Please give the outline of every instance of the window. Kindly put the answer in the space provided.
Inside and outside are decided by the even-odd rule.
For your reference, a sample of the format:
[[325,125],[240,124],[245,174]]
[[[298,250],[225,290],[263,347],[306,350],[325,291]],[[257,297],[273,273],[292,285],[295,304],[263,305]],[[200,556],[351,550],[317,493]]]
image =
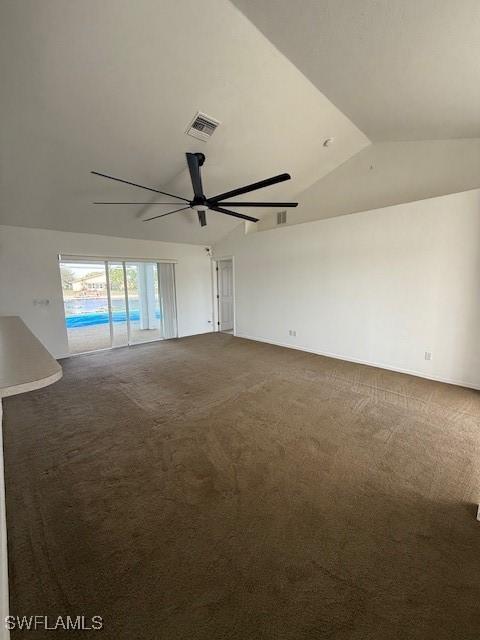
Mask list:
[[70,354],[81,353],[119,346],[124,346],[176,337],[177,329],[174,264],[145,261],[73,259],[59,257],[66,325]]

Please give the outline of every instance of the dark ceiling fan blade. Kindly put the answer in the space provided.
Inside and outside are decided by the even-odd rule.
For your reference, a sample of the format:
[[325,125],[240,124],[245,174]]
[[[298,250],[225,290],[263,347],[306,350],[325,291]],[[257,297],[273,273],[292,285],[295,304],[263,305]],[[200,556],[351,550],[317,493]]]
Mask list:
[[198,216],[201,227],[203,227],[207,225],[206,216],[206,212],[204,211],[198,211]]
[[145,219],[141,220],[144,222],[153,220],[159,218],[164,217],[177,212],[182,211],[189,209],[190,209],[190,205],[186,207],[180,208],[166,213],[155,216]]
[[221,206],[226,205],[226,206],[247,207],[297,207],[299,203],[287,202],[218,202],[217,205]]
[[199,154],[191,153],[186,153],[187,161],[193,188],[194,194],[196,198],[205,198],[203,191],[200,169],[200,161]]
[[287,172],[258,182],[223,193],[208,199],[209,202],[213,204],[235,196],[250,192],[259,189],[291,179],[291,177]]
[[238,213],[228,210],[218,206],[213,206],[213,205],[209,207],[209,209],[231,216],[253,222],[257,222],[260,221],[256,218]]
[[135,183],[118,178],[105,174],[94,171],[91,171],[92,174],[109,179],[129,185],[165,195],[182,201],[189,202],[189,200],[180,196],[175,195],[156,189],[148,187]]
[[100,205],[164,205],[171,206],[175,204],[184,204],[181,202],[127,202],[92,202],[96,205],[102,204]]

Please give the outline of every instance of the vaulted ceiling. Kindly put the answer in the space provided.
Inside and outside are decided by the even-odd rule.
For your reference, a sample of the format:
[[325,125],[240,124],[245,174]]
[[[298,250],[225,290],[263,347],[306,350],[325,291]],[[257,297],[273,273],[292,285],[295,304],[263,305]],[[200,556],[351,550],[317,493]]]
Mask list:
[[[201,229],[195,212],[178,213],[148,224],[141,219],[159,213],[160,207],[101,207],[90,204],[95,200],[150,201],[150,193],[92,176],[89,172],[94,170],[153,187],[175,189],[175,193],[191,198],[191,187],[184,155],[186,151],[203,151],[208,158],[203,168],[207,196],[287,171],[293,180],[260,192],[270,198],[291,198],[370,143],[364,134],[345,116],[227,0],[134,0],[41,0],[4,0],[0,8],[1,146],[0,222],[7,224],[181,242],[210,244],[230,231],[239,221],[217,213],[208,213],[208,227]],[[198,109],[220,120],[221,125],[207,143],[185,136],[185,131]],[[334,136],[337,144],[329,149],[322,146],[325,138]]]
[[250,20],[340,109],[374,141],[480,138],[480,3],[476,0],[300,0],[232,0]]
[[[257,193],[270,199],[293,198],[367,147],[371,141],[479,136],[480,80],[479,4],[474,0],[334,0],[233,0],[117,0],[2,0],[0,10],[0,224],[4,224],[211,245],[238,225],[237,220],[209,212],[207,228],[200,228],[194,212],[179,213],[148,224],[142,219],[160,212],[161,207],[101,207],[90,204],[95,200],[150,201],[149,193],[90,175],[93,170],[190,197],[191,188],[184,157],[185,151],[202,151],[208,157],[203,169],[207,196],[288,170],[293,180]],[[208,143],[186,136],[186,126],[199,109],[222,122]],[[334,144],[324,148],[324,139],[334,137]]]

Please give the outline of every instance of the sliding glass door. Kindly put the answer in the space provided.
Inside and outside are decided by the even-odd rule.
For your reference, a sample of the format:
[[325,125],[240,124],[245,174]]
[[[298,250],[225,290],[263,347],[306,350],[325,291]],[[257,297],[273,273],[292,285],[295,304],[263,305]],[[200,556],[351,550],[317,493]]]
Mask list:
[[66,326],[70,353],[74,354],[83,352],[109,348],[111,344],[109,307],[107,289],[107,278],[105,262],[101,261],[92,261],[88,262],[61,262],[60,266]]
[[177,336],[177,325],[175,295],[175,279],[174,264],[145,261],[136,261],[117,259],[97,260],[61,257],[60,266],[66,324],[70,354],[81,353],[103,349],[138,344]]

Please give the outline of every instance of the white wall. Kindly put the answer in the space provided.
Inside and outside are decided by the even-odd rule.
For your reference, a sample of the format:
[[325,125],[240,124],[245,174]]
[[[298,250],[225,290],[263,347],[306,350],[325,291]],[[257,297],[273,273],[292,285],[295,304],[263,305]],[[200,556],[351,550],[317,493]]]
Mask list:
[[[213,248],[216,256],[235,256],[236,334],[342,358],[415,373],[419,375],[480,388],[480,190],[467,192],[371,211],[245,235],[239,229]],[[432,361],[424,361],[424,351],[432,351]],[[297,331],[296,337],[288,336],[289,328]]]
[[[134,258],[171,259],[178,260],[176,267],[176,277],[179,335],[183,336],[211,331],[212,309],[210,260],[204,247],[191,245],[73,233],[4,226],[0,226],[0,315],[18,315],[56,358],[68,355],[68,346],[64,319],[61,283],[57,257],[59,253],[92,256],[96,255]],[[34,299],[50,299],[50,304],[46,307],[34,305]]]

